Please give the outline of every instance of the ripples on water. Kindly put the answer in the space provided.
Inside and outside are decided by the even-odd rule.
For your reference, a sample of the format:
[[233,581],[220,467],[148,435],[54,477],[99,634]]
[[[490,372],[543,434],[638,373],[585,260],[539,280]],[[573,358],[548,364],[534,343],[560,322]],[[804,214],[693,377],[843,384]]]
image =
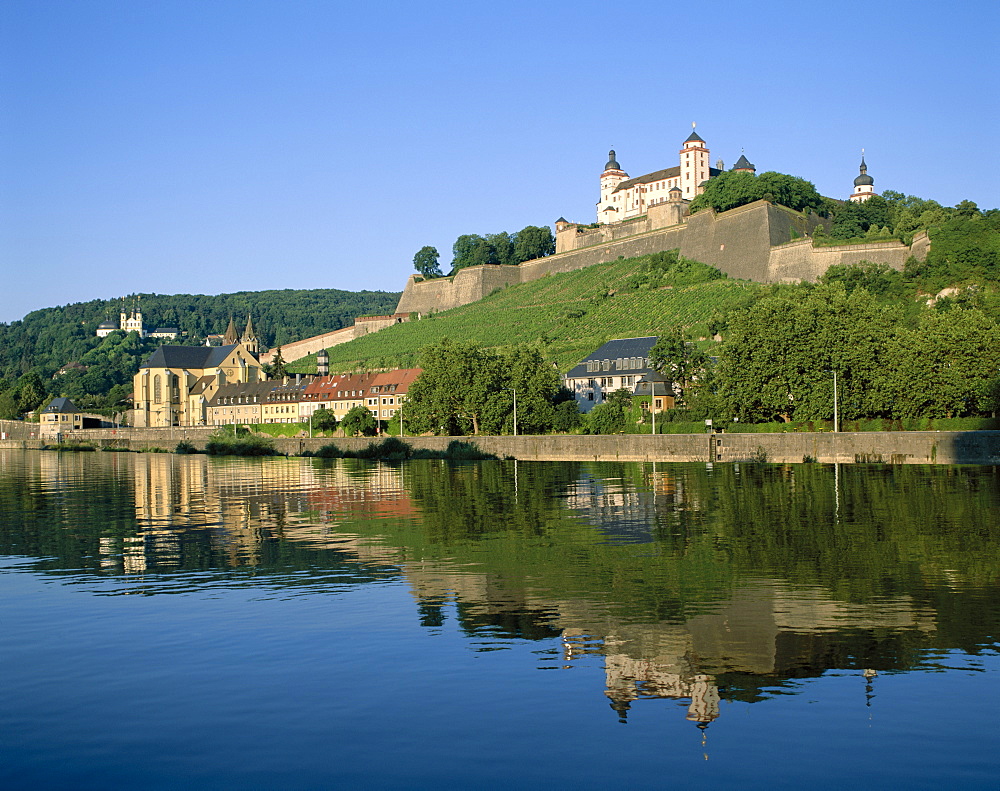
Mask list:
[[996,695],[1000,492],[996,468],[782,465],[682,465],[411,462],[401,465],[295,459],[233,459],[126,453],[59,454],[0,451],[0,586],[7,637],[3,658],[13,671],[0,727],[16,736],[2,751],[8,783],[105,788],[139,777],[141,786],[260,784],[467,787],[501,779],[525,786],[604,786],[609,779],[649,786],[668,772],[678,780],[757,787],[837,787],[865,776],[913,787],[994,787],[999,765],[987,745],[1000,734],[986,700]]

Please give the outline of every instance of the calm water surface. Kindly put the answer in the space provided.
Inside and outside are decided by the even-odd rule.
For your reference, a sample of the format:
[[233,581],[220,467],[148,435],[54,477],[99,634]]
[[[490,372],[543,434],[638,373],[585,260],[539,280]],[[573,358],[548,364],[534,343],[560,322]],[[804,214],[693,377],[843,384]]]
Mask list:
[[694,788],[997,788],[1000,784],[1000,655],[1000,470],[990,467],[702,465],[411,462],[401,465],[298,459],[245,460],[151,454],[0,451],[0,786],[7,788]]

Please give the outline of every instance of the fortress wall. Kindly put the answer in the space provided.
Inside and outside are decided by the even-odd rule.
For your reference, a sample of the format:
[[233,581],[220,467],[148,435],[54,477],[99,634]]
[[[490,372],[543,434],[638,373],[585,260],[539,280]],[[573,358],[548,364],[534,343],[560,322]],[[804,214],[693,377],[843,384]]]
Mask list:
[[901,271],[906,260],[915,251],[899,242],[886,242],[813,248],[810,238],[770,249],[767,282],[804,280],[815,281],[832,265],[851,265],[866,261],[887,264],[894,269]]
[[775,208],[763,201],[759,201],[718,215],[713,210],[703,210],[687,218],[687,231],[680,249],[681,255],[716,267],[732,277],[764,282],[767,275],[768,254],[771,246],[771,235],[769,227]]
[[[672,218],[670,203],[651,208],[647,220],[595,229],[574,237],[577,244],[593,239],[594,243],[514,266],[483,266],[464,269],[454,277],[419,282],[411,275],[397,308],[397,313],[442,311],[481,299],[497,288],[521,282],[529,282],[548,274],[568,272],[613,260],[678,249],[683,256],[714,266],[732,277],[763,282],[816,279],[832,264],[853,264],[864,260],[885,263],[899,270],[912,250],[898,242],[815,248],[806,236],[827,222],[815,215],[806,216],[764,200],[718,214],[708,209],[686,218],[686,222],[636,234],[642,224],[665,222]],[[930,245],[926,234],[916,235],[911,254],[924,258]],[[793,231],[803,239],[792,243]],[[564,237],[571,233],[572,227],[558,236]]]

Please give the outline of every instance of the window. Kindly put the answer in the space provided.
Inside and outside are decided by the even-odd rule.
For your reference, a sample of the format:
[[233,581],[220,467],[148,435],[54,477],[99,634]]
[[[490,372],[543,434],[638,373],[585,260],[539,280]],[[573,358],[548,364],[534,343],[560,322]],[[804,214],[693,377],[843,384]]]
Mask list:
[[158,374],[154,376],[153,385],[153,401],[158,404],[162,402],[162,393],[161,378]]

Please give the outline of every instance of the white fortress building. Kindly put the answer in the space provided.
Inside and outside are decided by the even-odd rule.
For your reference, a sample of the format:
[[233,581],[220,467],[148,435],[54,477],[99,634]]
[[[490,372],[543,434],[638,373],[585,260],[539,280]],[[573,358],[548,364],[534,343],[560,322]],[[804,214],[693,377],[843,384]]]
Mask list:
[[597,204],[597,221],[605,225],[646,214],[648,207],[674,199],[689,201],[703,192],[704,182],[722,172],[721,161],[714,168],[709,165],[710,153],[706,142],[693,130],[679,151],[679,165],[632,178],[619,166],[614,149],[609,152],[609,159],[600,178],[600,199]]

